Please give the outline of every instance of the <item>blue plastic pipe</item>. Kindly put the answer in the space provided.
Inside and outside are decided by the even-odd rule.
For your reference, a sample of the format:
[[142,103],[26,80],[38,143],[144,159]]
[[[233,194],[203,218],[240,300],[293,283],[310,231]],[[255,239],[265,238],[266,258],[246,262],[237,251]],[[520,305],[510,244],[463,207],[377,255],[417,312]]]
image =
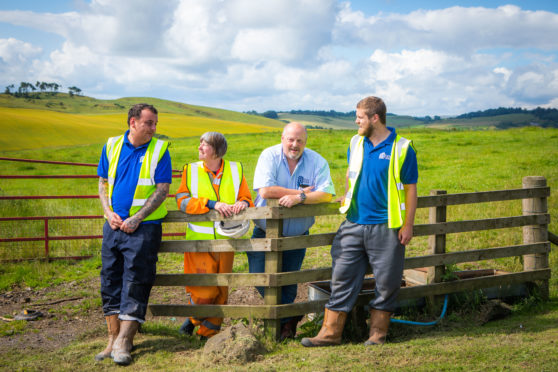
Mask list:
[[420,322],[404,320],[394,318],[390,318],[391,323],[396,323],[412,325],[427,326],[429,326],[437,324],[440,320],[444,318],[447,309],[448,301],[448,295],[446,295],[444,301],[442,312],[439,318],[434,321],[430,322]]

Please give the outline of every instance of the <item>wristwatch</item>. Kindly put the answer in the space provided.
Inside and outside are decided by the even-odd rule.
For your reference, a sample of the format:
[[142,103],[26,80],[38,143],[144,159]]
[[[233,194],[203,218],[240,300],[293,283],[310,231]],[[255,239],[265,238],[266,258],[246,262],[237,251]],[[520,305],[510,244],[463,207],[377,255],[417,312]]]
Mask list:
[[299,195],[299,196],[301,200],[300,204],[301,203],[302,204],[304,203],[306,199],[306,195],[304,191],[302,191]]

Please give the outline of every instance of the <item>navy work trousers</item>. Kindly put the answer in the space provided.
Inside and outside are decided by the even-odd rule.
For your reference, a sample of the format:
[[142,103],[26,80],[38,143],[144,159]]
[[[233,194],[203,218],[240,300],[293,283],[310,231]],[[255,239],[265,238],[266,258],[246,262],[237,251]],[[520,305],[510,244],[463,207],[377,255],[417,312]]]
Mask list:
[[[306,248],[283,251],[282,260],[282,272],[299,271],[306,253]],[[265,272],[265,252],[246,252],[248,259],[250,273],[261,273]],[[281,297],[281,303],[286,304],[293,303],[297,294],[297,284],[282,286]],[[267,233],[263,230],[256,226],[253,232],[252,238],[265,238]],[[264,297],[264,288],[258,286],[257,289],[261,296]],[[287,322],[290,318],[285,318],[282,322]],[[308,231],[301,235],[309,235]]]
[[140,322],[144,322],[150,292],[155,279],[157,257],[162,235],[162,224],[141,224],[131,235],[120,230],[113,230],[106,221],[103,229],[101,282],[101,293],[104,316],[119,314],[122,320],[136,320]]

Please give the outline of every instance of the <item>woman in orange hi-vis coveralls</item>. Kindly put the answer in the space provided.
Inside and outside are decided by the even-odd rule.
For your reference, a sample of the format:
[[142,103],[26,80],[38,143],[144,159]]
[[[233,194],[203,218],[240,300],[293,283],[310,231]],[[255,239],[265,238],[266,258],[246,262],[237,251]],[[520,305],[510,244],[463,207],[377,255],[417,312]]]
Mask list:
[[[227,150],[227,143],[225,137],[219,132],[206,132],[200,137],[199,154],[199,162],[191,163],[184,166],[181,183],[176,195],[177,204],[179,209],[188,214],[203,214],[214,208],[223,216],[227,217],[237,214],[247,208],[254,206],[241,163],[222,159]],[[231,273],[233,264],[234,252],[186,252],[184,256],[184,273]],[[186,286],[186,291],[189,295],[190,304],[226,304],[228,297],[228,287],[222,286]],[[197,335],[208,338],[219,332],[223,318],[214,317],[202,318],[189,317],[180,328],[180,332],[191,335],[195,327],[198,326]],[[199,240],[222,239],[227,237],[220,234],[212,222],[190,222],[187,227],[186,240]]]

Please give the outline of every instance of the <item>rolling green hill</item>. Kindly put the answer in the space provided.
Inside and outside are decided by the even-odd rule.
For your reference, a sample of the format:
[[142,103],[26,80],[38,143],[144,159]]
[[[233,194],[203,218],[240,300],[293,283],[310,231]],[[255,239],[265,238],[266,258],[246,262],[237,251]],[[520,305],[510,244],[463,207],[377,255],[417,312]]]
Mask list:
[[[287,122],[296,121],[301,123],[306,126],[316,126],[328,129],[356,129],[355,118],[349,118],[333,117],[317,115],[295,114],[284,112],[279,112],[278,115],[280,120]],[[423,126],[424,123],[409,116],[389,115],[387,119],[388,125],[399,128],[406,127]]]
[[147,102],[152,104],[159,110],[159,122],[157,133],[173,138],[198,136],[207,131],[214,130],[227,134],[240,133],[257,133],[278,130],[285,124],[280,121],[227,110],[190,105],[161,99],[142,97],[130,97],[113,100],[99,100],[94,98],[81,96],[71,96],[65,93],[50,94],[46,93],[35,93],[26,98],[0,94],[0,126],[5,134],[0,140],[0,146],[5,151],[10,151],[41,148],[92,144],[104,142],[107,137],[119,134],[126,130],[127,111],[134,103]]

